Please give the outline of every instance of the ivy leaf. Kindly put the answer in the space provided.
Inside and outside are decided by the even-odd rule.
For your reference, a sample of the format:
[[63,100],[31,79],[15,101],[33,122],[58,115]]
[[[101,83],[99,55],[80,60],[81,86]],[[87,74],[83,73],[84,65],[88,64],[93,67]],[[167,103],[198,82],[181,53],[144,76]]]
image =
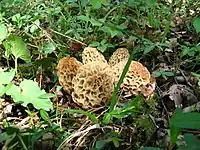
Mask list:
[[3,24],[0,24],[0,45],[2,41],[7,37],[8,33],[7,27]]
[[11,95],[15,103],[16,102],[22,102],[24,106],[25,106],[30,103],[37,109],[43,109],[47,111],[53,108],[52,104],[49,98],[45,98],[44,96],[46,93],[45,91],[40,89],[37,83],[31,80],[25,80],[21,82],[19,87],[18,87],[15,85],[12,86],[6,94],[9,95]]
[[193,25],[197,33],[199,33],[200,31],[200,18],[194,18],[193,21]]
[[27,49],[26,45],[21,38],[15,35],[10,35],[4,43],[4,48],[5,46],[6,51],[10,52],[14,55],[16,59],[19,58],[20,58],[26,62],[27,62],[27,63],[31,61],[31,57],[30,53]]

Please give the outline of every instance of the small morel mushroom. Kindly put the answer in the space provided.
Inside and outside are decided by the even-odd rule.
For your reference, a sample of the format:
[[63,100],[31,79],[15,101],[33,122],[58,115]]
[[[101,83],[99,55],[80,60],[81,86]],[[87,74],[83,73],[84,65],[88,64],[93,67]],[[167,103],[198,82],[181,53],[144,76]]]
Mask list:
[[110,58],[108,64],[109,62],[109,65],[113,66],[118,63],[125,60],[128,61],[128,60],[130,56],[128,49],[124,48],[118,48],[112,55]]
[[73,79],[72,83],[73,85],[74,91],[72,95],[74,101],[78,104],[84,108],[93,108],[97,106],[105,105],[105,103],[109,102],[110,99],[114,89],[113,78],[111,71],[111,67],[108,64],[101,61],[94,61],[89,63],[88,63],[81,66],[77,73],[77,74]]
[[[132,61],[130,65],[129,70],[126,75],[121,86],[121,90],[123,90],[124,96],[125,97],[134,96],[141,93],[142,94],[146,97],[149,97],[149,94],[152,95],[154,90],[154,87],[152,83],[151,85],[151,77],[150,73],[147,69],[146,67],[145,67],[140,63],[136,61]],[[123,60],[125,61],[122,61],[113,66],[113,73],[115,78],[114,79],[115,84],[118,82],[122,72],[127,62],[127,60]]]
[[82,58],[83,64],[86,64],[90,62],[99,61],[106,63],[107,63],[107,62],[103,55],[95,48],[90,47],[86,47],[83,52],[82,54]]
[[64,91],[68,93],[68,94],[72,94],[73,89],[72,84],[72,80],[76,75],[78,70],[82,65],[76,58],[72,57],[63,57],[59,62],[57,66],[57,73],[59,82],[62,87],[63,87]]

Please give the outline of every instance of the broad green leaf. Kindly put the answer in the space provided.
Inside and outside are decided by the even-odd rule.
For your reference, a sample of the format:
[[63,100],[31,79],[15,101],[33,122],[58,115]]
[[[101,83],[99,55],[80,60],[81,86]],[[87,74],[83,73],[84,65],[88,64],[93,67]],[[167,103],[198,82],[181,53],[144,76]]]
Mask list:
[[43,90],[41,90],[37,83],[31,80],[25,80],[21,82],[19,87],[13,85],[7,93],[7,94],[12,96],[13,100],[16,102],[23,102],[23,106],[24,104],[25,106],[30,103],[37,109],[43,109],[47,111],[53,108],[53,106],[50,99],[48,98],[41,98],[42,94],[43,95],[47,93]]
[[200,140],[196,138],[193,134],[186,133],[185,135],[184,133],[184,140],[185,140],[187,144],[187,148],[190,149],[195,149],[193,150],[197,149],[195,150],[200,149]]
[[82,20],[87,22],[91,20],[90,19],[88,16],[80,15],[82,16],[77,16],[77,19]]
[[91,18],[90,21],[93,26],[102,26],[102,23],[101,23],[93,18]]
[[13,79],[15,75],[15,71],[16,70],[12,69],[11,70],[7,72],[1,71],[0,72],[0,85],[3,84],[9,84]]
[[56,46],[57,45],[53,42],[51,42],[47,43],[47,44],[43,46],[42,50],[47,54],[51,54],[54,50],[55,52]]
[[194,18],[193,21],[193,25],[197,33],[199,33],[200,31],[200,18]]
[[15,58],[19,58],[27,62],[30,62],[31,60],[30,52],[27,49],[26,45],[21,38],[15,35],[10,35],[4,43],[6,43],[5,45],[7,46],[5,47],[6,51],[10,51],[15,57]]
[[100,149],[101,149],[105,146],[106,142],[102,140],[101,141],[97,141],[95,145],[95,148]]
[[7,34],[8,36],[8,31],[6,26],[5,25],[0,23],[0,45],[1,43],[5,38],[6,40]]
[[101,8],[101,0],[90,0],[90,4],[91,4],[93,9],[97,9]]

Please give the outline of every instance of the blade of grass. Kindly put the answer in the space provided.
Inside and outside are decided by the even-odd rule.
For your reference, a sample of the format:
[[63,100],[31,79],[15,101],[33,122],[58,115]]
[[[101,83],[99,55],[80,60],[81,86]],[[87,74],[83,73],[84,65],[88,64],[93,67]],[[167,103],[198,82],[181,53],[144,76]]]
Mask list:
[[119,89],[121,84],[122,84],[127,72],[128,72],[129,68],[130,65],[132,60],[135,53],[135,52],[133,49],[132,52],[125,66],[118,82],[114,89],[114,91],[111,98],[111,102],[109,110],[109,113],[111,113],[114,109],[117,103],[118,96],[117,95]]

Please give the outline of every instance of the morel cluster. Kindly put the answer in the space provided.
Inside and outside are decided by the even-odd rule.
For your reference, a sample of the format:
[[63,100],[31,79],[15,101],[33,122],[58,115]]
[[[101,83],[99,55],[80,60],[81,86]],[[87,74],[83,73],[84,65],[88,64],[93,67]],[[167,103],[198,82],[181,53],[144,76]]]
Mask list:
[[[126,48],[120,48],[116,50],[110,58],[108,63],[102,54],[95,48],[88,47],[83,50],[82,57],[83,64],[77,60],[73,57],[65,57],[60,60],[57,67],[58,72],[57,73],[60,84],[63,88],[68,94],[72,95],[73,101],[82,107],[86,109],[104,105],[109,102],[110,99],[114,90],[114,87],[117,83],[127,62],[130,55]],[[132,61],[128,71],[119,90],[124,92],[124,97],[134,96],[138,94],[143,94],[147,98],[152,97],[155,87],[155,82],[152,83],[151,76],[150,72],[140,63],[136,61]]]

